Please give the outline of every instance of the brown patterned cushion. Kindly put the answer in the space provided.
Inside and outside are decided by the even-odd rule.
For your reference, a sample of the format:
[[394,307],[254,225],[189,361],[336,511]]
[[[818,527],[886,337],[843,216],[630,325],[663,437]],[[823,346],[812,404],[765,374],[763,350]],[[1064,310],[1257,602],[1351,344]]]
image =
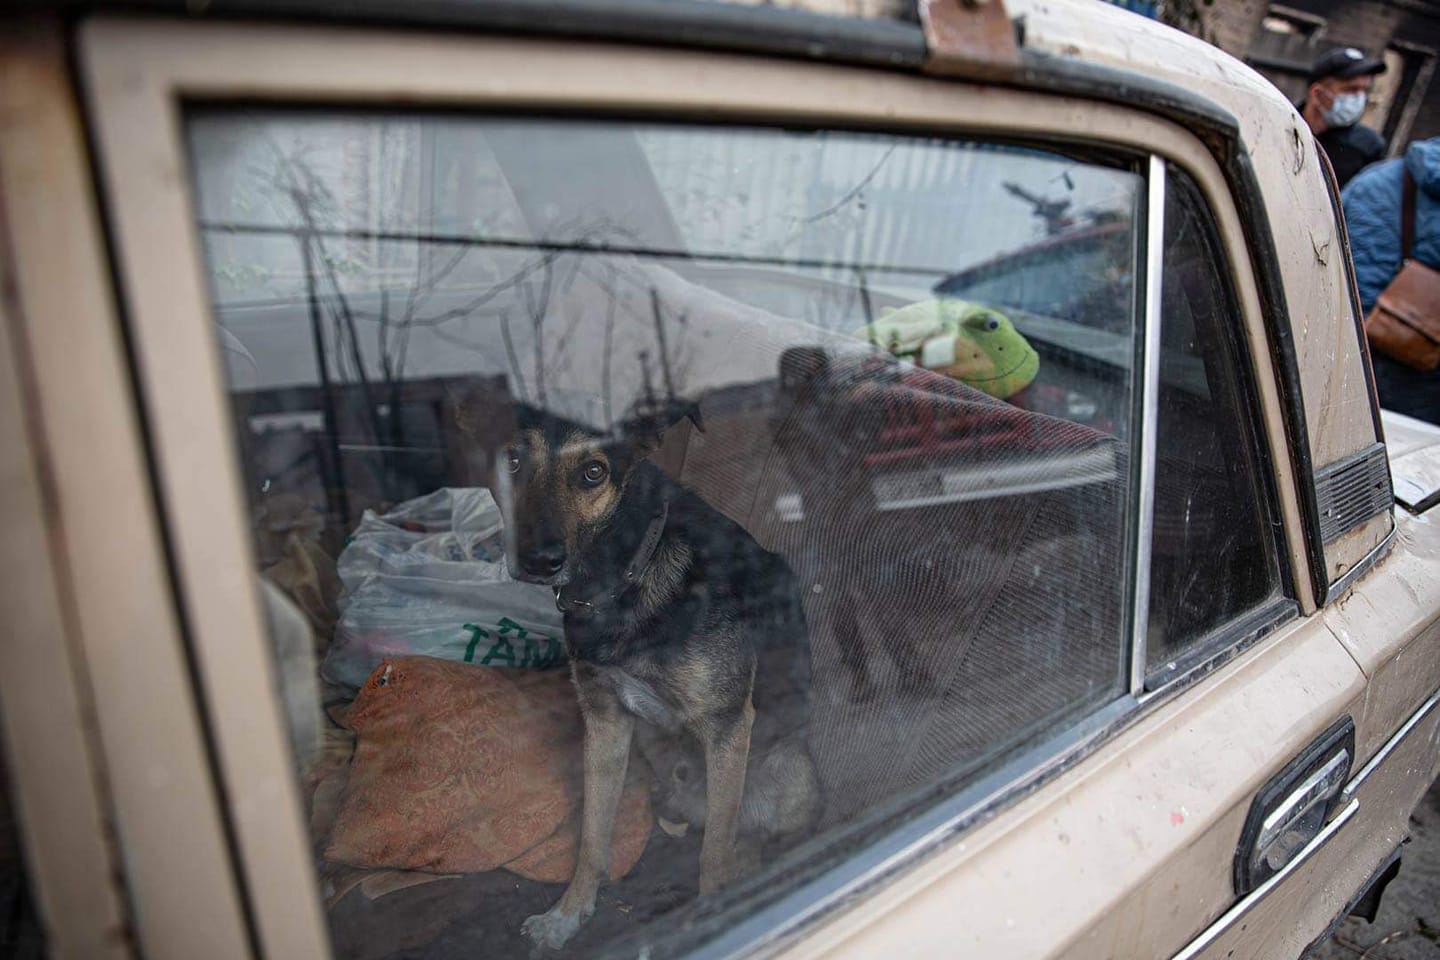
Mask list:
[[[328,861],[364,867],[384,867],[445,873],[485,871],[503,867],[525,877],[546,882],[567,882],[574,867],[580,809],[582,723],[568,673],[501,670],[425,657],[408,657],[381,661],[341,721],[357,734],[357,744],[343,797],[323,857]],[[638,755],[632,757],[612,843],[611,876],[616,879],[630,870],[643,852],[651,830],[648,771]]]

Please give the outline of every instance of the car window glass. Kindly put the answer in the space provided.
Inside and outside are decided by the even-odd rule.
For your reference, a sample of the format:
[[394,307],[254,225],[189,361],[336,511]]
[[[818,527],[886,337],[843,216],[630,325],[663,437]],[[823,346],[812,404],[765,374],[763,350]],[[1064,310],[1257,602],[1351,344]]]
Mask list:
[[1206,636],[1279,596],[1277,562],[1267,527],[1269,496],[1257,464],[1254,425],[1258,415],[1257,402],[1243,379],[1243,345],[1236,333],[1240,312],[1210,214],[1193,180],[1173,165],[1168,172],[1162,296],[1157,451],[1147,664],[1153,672],[1182,668],[1188,655],[1200,655]]
[[575,119],[232,110],[210,107],[187,114],[196,205],[273,641],[336,953],[347,956],[525,956],[524,921],[549,910],[587,855],[581,839],[587,801],[603,811],[612,877],[573,939],[577,951],[673,952],[774,900],[912,813],[1056,738],[1125,691],[1137,221],[1144,183],[1132,161],[1066,148],[852,132]]

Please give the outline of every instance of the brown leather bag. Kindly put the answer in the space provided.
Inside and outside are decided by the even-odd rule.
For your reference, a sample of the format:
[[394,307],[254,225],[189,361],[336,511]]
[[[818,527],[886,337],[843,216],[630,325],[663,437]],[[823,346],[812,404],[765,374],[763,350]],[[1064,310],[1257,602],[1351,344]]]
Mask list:
[[1365,322],[1366,337],[1373,349],[1403,364],[1422,371],[1434,371],[1440,364],[1440,272],[1413,259],[1416,197],[1416,185],[1409,171],[1405,169],[1402,199],[1402,265],[1400,271],[1380,295]]

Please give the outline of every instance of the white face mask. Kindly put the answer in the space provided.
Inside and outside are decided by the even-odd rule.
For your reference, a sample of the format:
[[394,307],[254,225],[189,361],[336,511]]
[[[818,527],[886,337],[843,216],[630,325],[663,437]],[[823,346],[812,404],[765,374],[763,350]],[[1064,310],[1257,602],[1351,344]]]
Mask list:
[[1335,95],[1330,108],[1320,110],[1328,126],[1335,127],[1348,127],[1358,122],[1365,110],[1368,96],[1362,92]]

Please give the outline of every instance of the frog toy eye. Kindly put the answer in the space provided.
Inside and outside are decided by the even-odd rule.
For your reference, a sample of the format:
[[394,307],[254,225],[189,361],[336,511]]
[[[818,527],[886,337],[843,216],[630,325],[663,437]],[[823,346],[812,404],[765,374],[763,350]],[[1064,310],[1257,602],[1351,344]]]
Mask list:
[[973,314],[965,320],[964,324],[967,329],[979,333],[994,333],[1002,327],[1002,318],[997,314],[987,311]]

